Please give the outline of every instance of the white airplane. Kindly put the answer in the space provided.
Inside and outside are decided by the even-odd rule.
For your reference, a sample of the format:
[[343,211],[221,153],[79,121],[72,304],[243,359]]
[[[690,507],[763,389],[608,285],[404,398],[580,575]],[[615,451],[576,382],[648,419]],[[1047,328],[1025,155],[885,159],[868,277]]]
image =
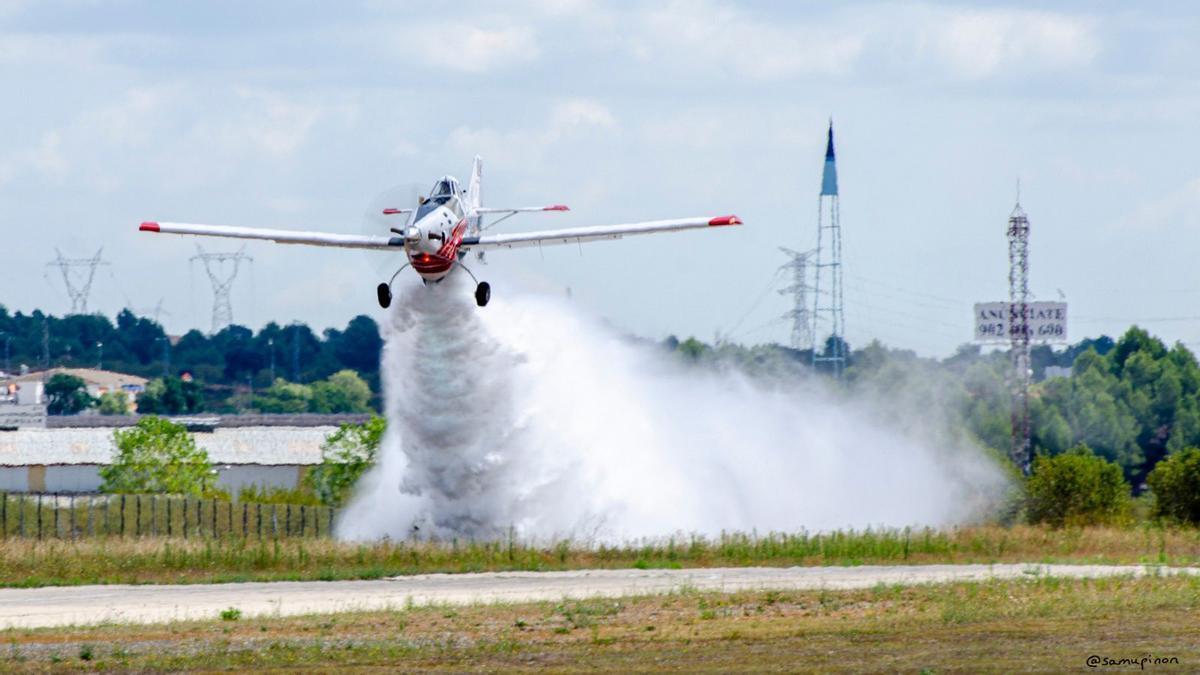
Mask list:
[[[148,221],[140,224],[140,230],[147,232],[268,240],[278,243],[383,250],[404,249],[408,262],[397,270],[388,282],[378,284],[377,295],[380,306],[387,309],[392,299],[391,285],[400,272],[411,265],[426,284],[440,282],[457,266],[467,272],[476,283],[475,300],[481,308],[490,300],[490,284],[476,280],[474,275],[461,261],[468,251],[475,250],[482,262],[484,251],[491,249],[579,243],[651,233],[743,224],[737,216],[698,217],[506,234],[484,234],[485,230],[518,213],[569,210],[565,205],[510,208],[483,207],[481,197],[482,159],[477,155],[473,163],[471,179],[465,191],[453,176],[444,176],[435,183],[429,195],[420,199],[416,208],[390,208],[382,210],[384,215],[407,216],[404,228],[389,228],[397,236],[361,235],[251,228],[232,226]],[[503,216],[485,227],[482,217],[494,214]]]

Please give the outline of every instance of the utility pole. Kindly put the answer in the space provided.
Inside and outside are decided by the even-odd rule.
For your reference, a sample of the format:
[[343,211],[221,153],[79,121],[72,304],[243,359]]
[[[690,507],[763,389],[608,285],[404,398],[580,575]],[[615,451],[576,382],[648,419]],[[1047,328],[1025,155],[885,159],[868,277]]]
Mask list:
[[1031,432],[1029,406],[1029,391],[1031,378],[1030,357],[1029,296],[1029,240],[1030,226],[1027,216],[1020,205],[1018,196],[1018,201],[1008,220],[1007,235],[1009,247],[1009,334],[1011,363],[1010,386],[1011,410],[1011,458],[1026,475],[1030,470]]
[[169,376],[170,368],[170,342],[169,338],[164,336],[156,339],[163,342],[163,377],[165,378]]
[[[58,267],[62,275],[65,287],[72,303],[71,314],[87,314],[87,303],[95,273],[97,267],[110,265],[101,259],[103,248],[99,249],[92,258],[78,259],[70,259],[64,258],[61,252],[56,248],[56,259],[46,264],[47,266]],[[78,285],[72,278],[71,273],[72,269],[86,269]]]
[[275,353],[273,337],[268,339],[268,344],[270,355],[270,380],[272,384],[275,382],[276,377],[275,360],[276,356]]
[[293,324],[292,331],[292,345],[293,349],[292,360],[292,381],[300,383],[300,354],[299,331],[299,324]]
[[11,377],[10,352],[10,346],[12,337],[9,333],[0,332],[0,336],[3,336],[5,341],[4,366],[4,372],[7,377]]
[[236,252],[228,253],[207,253],[197,244],[198,254],[189,259],[193,262],[198,260],[202,262],[213,289],[213,304],[211,330],[212,335],[233,323],[233,317],[231,299],[231,290],[242,262],[252,263],[254,258],[244,253],[244,246]]
[[96,369],[99,370],[103,370],[102,366],[103,364],[103,342],[99,340],[96,344],[98,351],[98,359]]
[[49,336],[48,323],[47,319],[43,318],[42,327],[42,350],[43,372],[49,371],[50,363]]
[[813,334],[812,314],[809,309],[808,292],[811,288],[808,283],[808,269],[809,259],[814,255],[814,251],[800,252],[784,247],[780,247],[781,251],[791,259],[779,268],[791,272],[792,283],[778,292],[782,295],[792,297],[792,309],[785,313],[782,318],[791,320],[792,325],[790,341],[790,346],[795,350],[815,349]]
[[[843,287],[842,246],[839,199],[832,122],[830,121],[820,195],[818,201],[817,245],[815,255],[814,309],[812,315],[812,334],[815,341],[821,336],[820,323],[824,315],[829,326],[829,353],[822,353],[817,344],[813,345],[812,364],[815,368],[821,363],[828,363],[832,374],[836,378],[840,378],[846,366]],[[822,287],[828,284],[828,296],[822,296]]]

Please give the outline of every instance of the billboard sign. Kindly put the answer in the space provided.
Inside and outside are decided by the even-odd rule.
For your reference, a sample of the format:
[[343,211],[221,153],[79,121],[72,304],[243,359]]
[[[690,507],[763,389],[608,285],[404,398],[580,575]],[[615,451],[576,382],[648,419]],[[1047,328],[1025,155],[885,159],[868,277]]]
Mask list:
[[[1020,306],[1006,302],[994,302],[974,304],[975,341],[983,343],[1008,343],[1014,338],[1013,332],[1019,330],[1020,323]],[[1063,302],[1030,302],[1025,305],[1025,311],[1028,322],[1030,343],[1067,342],[1067,304]]]

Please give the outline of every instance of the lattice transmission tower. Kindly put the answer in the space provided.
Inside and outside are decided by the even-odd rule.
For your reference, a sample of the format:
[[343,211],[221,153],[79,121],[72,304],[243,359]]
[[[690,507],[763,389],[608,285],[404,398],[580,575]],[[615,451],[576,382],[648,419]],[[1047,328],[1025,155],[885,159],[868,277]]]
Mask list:
[[244,247],[235,252],[227,253],[208,253],[197,244],[197,254],[191,258],[192,262],[201,261],[212,285],[213,293],[212,325],[210,331],[214,334],[233,323],[231,296],[232,286],[238,275],[241,262],[253,263],[253,258],[244,253]]
[[814,348],[812,313],[809,309],[809,301],[808,294],[811,289],[809,282],[809,260],[815,251],[800,252],[784,247],[780,247],[781,251],[789,257],[789,261],[781,266],[781,270],[790,272],[791,284],[778,292],[782,295],[789,296],[793,299],[793,308],[784,314],[783,318],[791,321],[790,347],[799,350]]
[[[61,272],[64,284],[71,301],[71,314],[86,314],[88,300],[97,267],[110,265],[102,259],[102,247],[92,258],[72,259],[65,258],[56,247],[56,259],[46,264],[50,267],[57,267]],[[84,270],[80,275],[72,276],[72,270]]]
[[1008,220],[1007,235],[1009,247],[1009,285],[1010,289],[1009,322],[1010,353],[1012,369],[1010,376],[1012,459],[1027,475],[1030,469],[1031,432],[1029,406],[1029,393],[1031,378],[1030,357],[1029,296],[1029,240],[1030,226],[1027,216],[1020,205],[1019,199]]
[[845,339],[844,300],[843,295],[842,240],[839,215],[839,199],[832,122],[830,121],[820,195],[818,200],[817,245],[815,252],[814,308],[812,314],[812,338],[820,340],[822,320],[826,323],[829,337],[826,350],[819,349],[816,343],[813,348],[812,361],[814,367],[826,362],[834,378],[842,376],[847,359]]

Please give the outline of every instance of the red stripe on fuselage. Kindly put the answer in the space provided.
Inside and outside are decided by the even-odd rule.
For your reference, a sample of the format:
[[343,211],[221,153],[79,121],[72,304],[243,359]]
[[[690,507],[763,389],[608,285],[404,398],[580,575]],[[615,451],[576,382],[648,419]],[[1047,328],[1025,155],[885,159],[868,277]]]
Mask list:
[[448,239],[435,254],[423,253],[417,253],[410,256],[410,262],[415,271],[421,274],[441,274],[449,271],[453,265],[467,229],[467,220],[464,218],[457,223]]

